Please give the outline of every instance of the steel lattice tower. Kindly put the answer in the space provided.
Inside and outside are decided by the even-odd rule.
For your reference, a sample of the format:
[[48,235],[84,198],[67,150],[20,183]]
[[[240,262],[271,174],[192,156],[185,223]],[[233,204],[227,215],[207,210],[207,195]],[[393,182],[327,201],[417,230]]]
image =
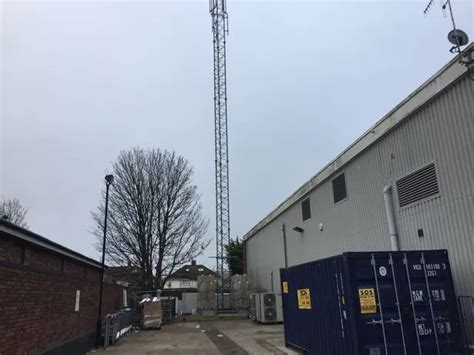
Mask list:
[[224,306],[224,292],[227,288],[228,280],[226,273],[227,269],[226,265],[225,246],[229,243],[230,235],[230,215],[229,192],[229,164],[228,141],[227,102],[226,71],[226,36],[228,33],[228,18],[226,6],[226,0],[209,0],[209,9],[212,19],[213,45],[214,83],[214,110],[215,132],[215,167],[216,197],[216,260],[217,272],[221,278],[217,288],[218,300],[217,307],[221,310]]

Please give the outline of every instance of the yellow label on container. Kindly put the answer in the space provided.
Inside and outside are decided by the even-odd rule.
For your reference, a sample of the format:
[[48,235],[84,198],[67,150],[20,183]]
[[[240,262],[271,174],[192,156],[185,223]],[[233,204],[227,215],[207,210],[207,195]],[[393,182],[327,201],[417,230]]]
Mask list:
[[363,289],[359,289],[359,298],[361,310],[361,314],[370,314],[377,313],[377,308],[375,294],[375,290],[372,288],[365,288]]
[[311,309],[311,304],[310,289],[299,289],[297,290],[298,304],[298,308],[301,309]]
[[282,281],[282,289],[283,293],[288,293],[288,282],[284,281],[283,283]]

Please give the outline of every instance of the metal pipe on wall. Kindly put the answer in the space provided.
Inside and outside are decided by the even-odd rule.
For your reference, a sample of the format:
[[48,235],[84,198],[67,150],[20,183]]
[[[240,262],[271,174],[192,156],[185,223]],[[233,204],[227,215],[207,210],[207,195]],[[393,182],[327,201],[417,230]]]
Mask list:
[[288,261],[287,248],[286,231],[286,225],[284,222],[282,225],[283,242],[284,252],[284,256],[285,268],[289,267],[288,266]]
[[271,291],[273,294],[274,290],[274,284],[273,271],[271,271]]
[[393,201],[392,186],[388,185],[383,189],[386,214],[389,231],[389,236],[391,248],[392,251],[398,251],[399,249],[398,237],[397,232],[394,212],[393,205]]

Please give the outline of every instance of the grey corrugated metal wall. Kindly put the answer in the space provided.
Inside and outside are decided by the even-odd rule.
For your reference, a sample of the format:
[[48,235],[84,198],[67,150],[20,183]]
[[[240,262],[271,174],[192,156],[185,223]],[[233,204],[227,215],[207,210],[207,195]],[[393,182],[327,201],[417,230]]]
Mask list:
[[[396,179],[435,161],[440,188],[439,197],[399,210],[394,188],[396,218],[402,249],[429,249],[446,248],[449,252],[458,294],[474,296],[474,113],[473,105],[474,82],[465,76],[454,84],[338,171],[333,177],[341,172],[345,173],[348,198],[337,204],[333,203],[331,180],[327,180],[306,195],[311,199],[311,219],[302,223],[300,202],[294,204],[246,241],[247,272],[255,288],[271,290],[272,271],[275,291],[280,289],[279,268],[284,266],[284,256],[281,226],[284,222],[287,227],[288,260],[291,265],[335,255],[345,251],[390,250],[383,198],[383,187],[389,184],[395,186]],[[302,235],[292,230],[296,225],[305,229]],[[416,231],[422,227],[425,237],[419,238]],[[323,223],[323,232],[318,228]]]

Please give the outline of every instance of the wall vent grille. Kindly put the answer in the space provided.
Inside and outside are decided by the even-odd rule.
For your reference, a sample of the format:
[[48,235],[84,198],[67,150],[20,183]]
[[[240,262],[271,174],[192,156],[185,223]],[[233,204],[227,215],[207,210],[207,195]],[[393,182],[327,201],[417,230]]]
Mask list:
[[396,184],[398,196],[399,206],[403,207],[435,195],[439,194],[439,188],[436,171],[435,164],[432,163],[396,181]]

